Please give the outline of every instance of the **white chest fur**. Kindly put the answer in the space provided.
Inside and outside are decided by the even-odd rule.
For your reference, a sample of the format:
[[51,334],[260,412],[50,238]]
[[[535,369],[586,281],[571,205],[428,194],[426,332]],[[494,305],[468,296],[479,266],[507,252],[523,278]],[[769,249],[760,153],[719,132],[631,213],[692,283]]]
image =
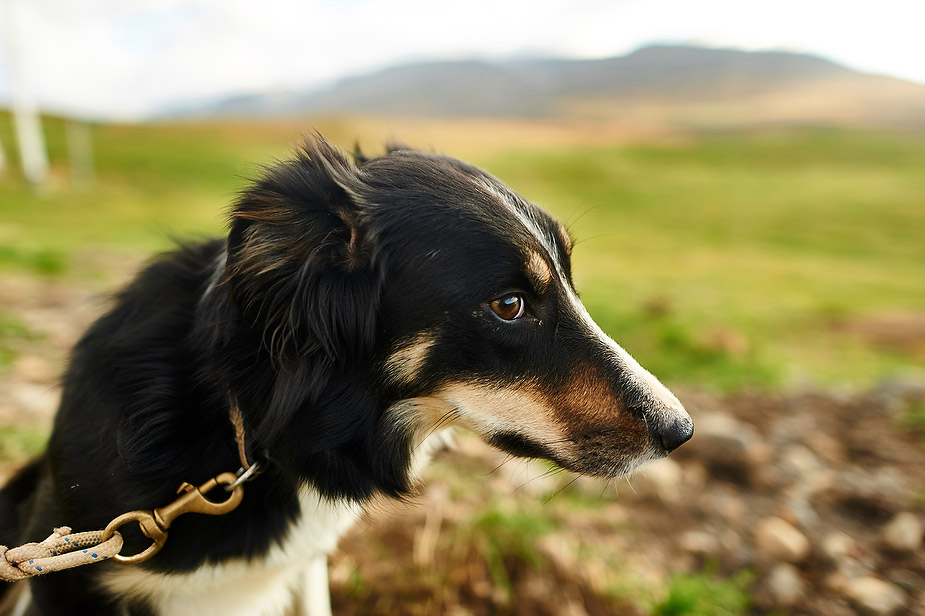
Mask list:
[[[323,501],[312,488],[304,488],[300,494],[301,515],[280,544],[273,546],[264,556],[248,560],[240,559],[228,561],[218,565],[206,565],[188,574],[160,574],[126,566],[116,568],[104,578],[103,585],[108,591],[120,596],[143,597],[149,601],[156,614],[164,616],[186,614],[226,616],[242,615],[265,616],[283,614],[292,608],[296,597],[302,597],[295,603],[328,605],[326,577],[322,578],[323,588],[305,588],[307,581],[319,579],[319,569],[326,566],[326,555],[336,547],[338,537],[351,526],[360,514],[360,505],[351,503]],[[312,593],[324,593],[323,597],[311,597]]]

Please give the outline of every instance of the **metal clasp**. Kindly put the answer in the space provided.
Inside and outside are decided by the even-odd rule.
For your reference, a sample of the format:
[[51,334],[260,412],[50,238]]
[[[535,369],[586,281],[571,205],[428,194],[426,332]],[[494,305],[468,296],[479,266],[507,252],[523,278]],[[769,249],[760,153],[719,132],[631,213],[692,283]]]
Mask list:
[[152,510],[139,510],[127,512],[114,519],[103,532],[101,541],[107,541],[120,526],[132,521],[137,521],[143,534],[153,541],[152,545],[140,553],[128,556],[116,555],[112,558],[120,562],[129,564],[140,563],[154,556],[163,546],[167,538],[167,530],[176,518],[187,513],[197,513],[211,515],[221,515],[229,513],[239,505],[243,497],[243,488],[239,483],[232,489],[228,498],[224,501],[216,502],[208,499],[204,496],[219,485],[231,486],[239,479],[234,473],[224,472],[210,479],[198,487],[185,482],[179,488],[177,492],[183,495],[166,506]]

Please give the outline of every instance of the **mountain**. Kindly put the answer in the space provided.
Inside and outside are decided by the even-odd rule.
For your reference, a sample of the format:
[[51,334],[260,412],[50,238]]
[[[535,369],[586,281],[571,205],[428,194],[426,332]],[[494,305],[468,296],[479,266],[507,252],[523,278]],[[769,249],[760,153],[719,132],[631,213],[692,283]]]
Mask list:
[[234,97],[187,111],[195,115],[249,115],[354,113],[416,116],[550,117],[565,116],[608,117],[629,112],[663,113],[687,115],[690,122],[711,114],[726,115],[725,107],[745,104],[749,108],[737,110],[767,116],[771,106],[779,108],[770,118],[783,114],[794,121],[885,116],[899,123],[925,124],[925,86],[857,72],[819,57],[785,52],[753,52],[685,46],[651,46],[620,57],[595,60],[531,59],[496,61],[456,61],[407,64],[341,80],[322,90]]

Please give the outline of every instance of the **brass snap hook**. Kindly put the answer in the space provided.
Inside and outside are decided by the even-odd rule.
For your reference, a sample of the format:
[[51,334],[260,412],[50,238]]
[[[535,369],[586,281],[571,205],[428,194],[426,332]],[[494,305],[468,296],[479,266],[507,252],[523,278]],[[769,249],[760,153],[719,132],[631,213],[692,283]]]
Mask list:
[[238,487],[232,491],[226,500],[219,502],[210,501],[205,495],[219,485],[230,485],[238,479],[234,473],[225,472],[207,481],[197,488],[188,483],[182,483],[177,492],[183,494],[178,499],[167,505],[153,511],[154,519],[160,527],[166,530],[177,517],[186,513],[198,513],[212,515],[223,515],[235,509],[243,498],[243,488]]
[[128,564],[140,563],[154,556],[163,546],[166,541],[167,533],[156,523],[152,510],[135,510],[123,514],[111,521],[103,531],[101,543],[107,541],[115,532],[118,528],[127,523],[134,521],[138,522],[142,533],[153,541],[152,545],[140,553],[129,556],[117,554],[112,557],[116,561]]
[[187,513],[196,513],[212,515],[223,515],[235,509],[240,503],[243,497],[243,487],[239,484],[235,486],[226,500],[218,502],[209,499],[204,496],[219,485],[229,486],[237,480],[235,473],[225,472],[210,479],[198,487],[183,482],[177,492],[182,494],[178,499],[163,507],[153,510],[138,510],[125,513],[113,520],[103,532],[101,542],[109,539],[120,526],[132,521],[137,521],[143,534],[153,541],[152,545],[138,554],[127,556],[117,554],[113,558],[120,562],[128,564],[140,563],[154,556],[163,546],[167,538],[167,530],[176,518]]

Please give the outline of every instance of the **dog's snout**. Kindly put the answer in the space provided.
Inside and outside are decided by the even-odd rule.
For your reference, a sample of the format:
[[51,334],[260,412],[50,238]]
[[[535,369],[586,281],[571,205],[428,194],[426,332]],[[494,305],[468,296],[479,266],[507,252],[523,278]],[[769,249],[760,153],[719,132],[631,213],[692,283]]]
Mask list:
[[691,438],[693,434],[693,423],[689,416],[675,419],[656,431],[656,436],[659,441],[666,452],[670,452],[676,449]]

